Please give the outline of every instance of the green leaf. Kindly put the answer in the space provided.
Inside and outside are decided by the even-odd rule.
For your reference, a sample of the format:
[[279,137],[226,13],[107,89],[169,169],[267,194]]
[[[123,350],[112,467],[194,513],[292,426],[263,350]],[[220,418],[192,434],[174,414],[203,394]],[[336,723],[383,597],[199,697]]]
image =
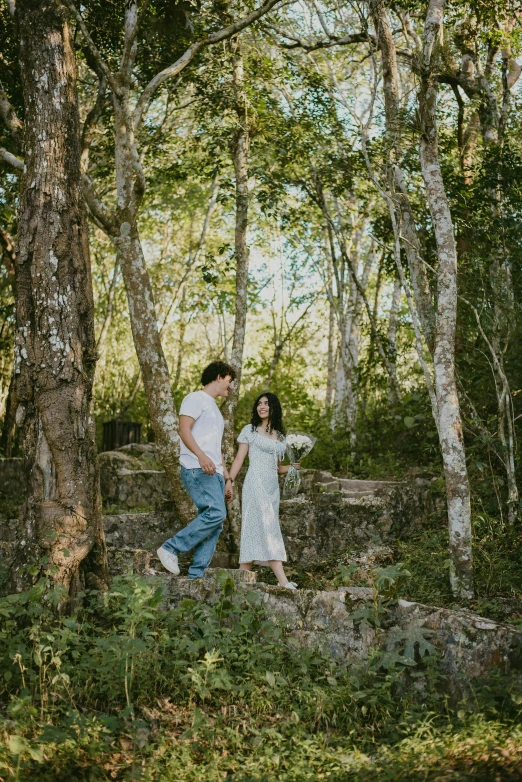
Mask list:
[[416,423],[415,419],[414,418],[410,416],[406,416],[403,420],[406,427],[410,429],[414,427]]
[[270,687],[274,687],[275,685],[275,675],[270,671],[265,672],[265,677]]
[[337,686],[337,680],[333,677],[332,676],[328,676],[327,678],[327,682],[332,686]]
[[15,734],[10,736],[8,742],[9,751],[14,755],[17,756],[25,752],[28,748],[28,741],[21,736]]

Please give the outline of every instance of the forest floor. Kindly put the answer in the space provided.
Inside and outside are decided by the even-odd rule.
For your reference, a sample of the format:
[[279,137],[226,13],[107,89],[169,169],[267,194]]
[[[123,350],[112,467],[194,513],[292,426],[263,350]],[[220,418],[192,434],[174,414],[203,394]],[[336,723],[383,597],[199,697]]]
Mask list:
[[412,667],[386,663],[386,656],[377,651],[369,660],[340,663],[316,651],[302,648],[265,616],[262,603],[253,598],[248,608],[238,606],[232,584],[224,584],[221,601],[212,606],[186,600],[175,610],[163,611],[161,591],[145,579],[131,574],[114,579],[109,593],[86,595],[83,607],[71,616],[58,617],[51,607],[58,595],[43,579],[30,591],[0,600],[1,625],[0,634],[0,778],[28,782],[139,780],[154,782],[280,782],[355,781],[522,780],[522,683],[517,675],[493,675],[480,681],[457,681],[449,688],[433,655]]
[[[215,607],[185,601],[174,611],[163,611],[160,592],[143,578],[130,574],[114,579],[108,594],[86,594],[84,605],[71,616],[57,617],[51,606],[59,596],[44,578],[29,592],[0,599],[0,779],[37,782],[136,780],[147,782],[317,782],[484,780],[522,780],[522,681],[518,672],[491,675],[488,680],[459,682],[449,688],[432,656],[411,668],[387,664],[378,650],[368,661],[342,664],[316,651],[300,648],[267,618],[255,600],[247,610],[237,604],[232,586]],[[410,575],[402,580],[397,596],[434,605],[469,609],[496,620],[522,626],[521,538],[518,529],[499,528],[501,521],[482,514],[475,519],[475,601],[455,603],[449,589],[446,528],[441,520],[381,552],[380,566],[403,564]],[[306,568],[288,565],[287,573],[303,588],[334,589],[341,585],[372,585],[376,563],[359,564],[347,553]],[[262,568],[257,578],[272,583],[271,570]],[[0,512],[12,515],[12,502],[6,497]]]

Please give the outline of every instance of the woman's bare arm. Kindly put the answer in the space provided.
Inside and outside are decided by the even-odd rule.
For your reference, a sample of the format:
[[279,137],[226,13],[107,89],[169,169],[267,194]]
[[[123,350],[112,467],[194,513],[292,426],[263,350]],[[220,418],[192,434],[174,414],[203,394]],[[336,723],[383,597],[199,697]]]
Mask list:
[[287,473],[290,469],[291,466],[293,466],[298,470],[300,470],[300,462],[296,462],[292,465],[283,465],[280,463],[278,463],[278,467],[277,471],[279,475],[283,475]]
[[249,448],[248,444],[244,443],[240,443],[238,449],[238,450],[231,467],[229,471],[229,477],[233,480],[235,479],[241,468],[248,453]]

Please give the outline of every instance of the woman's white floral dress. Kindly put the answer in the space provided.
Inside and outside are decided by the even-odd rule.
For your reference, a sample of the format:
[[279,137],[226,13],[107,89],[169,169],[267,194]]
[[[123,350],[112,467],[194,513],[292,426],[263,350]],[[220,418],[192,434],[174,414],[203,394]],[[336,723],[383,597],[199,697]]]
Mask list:
[[272,440],[252,430],[252,425],[245,426],[236,440],[240,443],[246,443],[249,447],[249,465],[243,485],[242,500],[242,524],[239,563],[255,562],[259,564],[267,564],[268,560],[278,560],[286,562],[286,553],[279,522],[279,507],[280,497],[277,470],[279,460],[283,458],[286,447],[286,440]]

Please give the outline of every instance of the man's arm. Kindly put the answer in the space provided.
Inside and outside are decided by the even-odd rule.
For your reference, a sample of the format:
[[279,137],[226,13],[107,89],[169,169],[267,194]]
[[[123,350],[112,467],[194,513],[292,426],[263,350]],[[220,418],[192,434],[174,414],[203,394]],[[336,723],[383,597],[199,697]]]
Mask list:
[[180,436],[184,444],[197,458],[203,472],[213,476],[216,472],[216,466],[212,460],[207,456],[197,444],[192,434],[192,428],[196,419],[186,415],[180,415],[179,420],[179,428]]

